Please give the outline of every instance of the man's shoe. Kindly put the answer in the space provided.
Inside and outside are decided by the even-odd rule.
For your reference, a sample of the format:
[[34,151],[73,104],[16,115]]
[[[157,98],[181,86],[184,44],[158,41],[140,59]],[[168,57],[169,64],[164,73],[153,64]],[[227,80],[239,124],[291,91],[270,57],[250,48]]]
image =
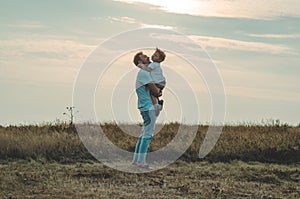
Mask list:
[[146,164],[142,165],[138,165],[137,167],[144,170],[151,170],[155,169]]

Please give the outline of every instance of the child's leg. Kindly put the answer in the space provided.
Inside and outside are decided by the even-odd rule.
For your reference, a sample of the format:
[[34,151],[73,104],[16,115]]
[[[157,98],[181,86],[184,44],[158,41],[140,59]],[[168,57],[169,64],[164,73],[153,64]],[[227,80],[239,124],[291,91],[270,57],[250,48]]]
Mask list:
[[[163,90],[166,84],[166,83],[164,80],[163,82],[157,83],[156,82],[156,86],[160,89],[160,93],[162,94],[162,90]],[[163,109],[163,105],[164,101],[163,100],[159,100],[159,98],[157,98],[157,102],[159,106],[159,109],[162,110]]]

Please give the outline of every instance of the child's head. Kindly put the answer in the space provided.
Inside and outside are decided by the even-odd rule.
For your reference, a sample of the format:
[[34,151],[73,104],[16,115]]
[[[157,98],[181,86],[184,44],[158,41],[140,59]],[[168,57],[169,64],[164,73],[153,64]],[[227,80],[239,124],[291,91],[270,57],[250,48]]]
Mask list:
[[157,48],[156,49],[156,50],[152,56],[152,58],[151,56],[152,61],[160,63],[160,62],[164,61],[166,56],[164,52],[161,50]]

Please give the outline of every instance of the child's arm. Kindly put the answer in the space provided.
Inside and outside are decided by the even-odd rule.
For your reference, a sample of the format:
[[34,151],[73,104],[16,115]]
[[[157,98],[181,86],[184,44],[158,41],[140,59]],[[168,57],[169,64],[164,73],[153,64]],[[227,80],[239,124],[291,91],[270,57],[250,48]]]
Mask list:
[[138,67],[149,72],[153,71],[152,70],[151,68],[144,64],[140,64],[142,63],[138,64]]

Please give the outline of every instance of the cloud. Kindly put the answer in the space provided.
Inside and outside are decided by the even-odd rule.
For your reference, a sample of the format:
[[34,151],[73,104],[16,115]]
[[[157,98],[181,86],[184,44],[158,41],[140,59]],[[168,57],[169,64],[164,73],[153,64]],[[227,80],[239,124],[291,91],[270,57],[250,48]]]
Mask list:
[[240,18],[263,19],[272,19],[278,17],[287,16],[291,16],[300,17],[299,6],[298,0],[272,0],[272,2],[264,0],[222,0],[218,1],[198,0],[187,0],[183,1],[179,0],[175,0],[171,1],[167,0],[114,0],[116,1],[128,3],[133,4],[142,3],[151,4],[153,9],[159,9],[167,12],[181,14],[186,14],[198,16],[218,17],[233,18]]
[[246,34],[247,36],[256,37],[264,38],[277,39],[296,39],[300,38],[300,34]]
[[20,39],[14,40],[0,40],[0,55],[1,53],[0,61],[1,71],[0,78],[8,82],[11,81],[37,82],[37,84],[44,82],[50,82],[54,83],[61,82],[71,82],[70,80],[88,55],[95,46],[90,46],[79,42],[68,40],[62,40],[46,38],[41,38],[33,40]]
[[237,40],[223,38],[203,36],[191,35],[190,38],[203,47],[207,49],[223,49],[241,51],[265,52],[267,53],[278,54],[282,53],[287,54],[295,54],[292,49],[286,46],[282,45],[275,45],[266,43],[258,42],[252,42]]
[[144,23],[140,21],[130,17],[124,16],[122,17],[108,17],[105,19],[111,22],[111,23],[116,22],[118,22],[130,24],[136,24],[141,28],[154,28],[167,29],[171,30],[175,29],[175,27],[162,25],[158,24],[150,24]]
[[153,28],[166,29],[171,30],[175,29],[175,28],[171,26],[167,26],[154,24],[147,24],[141,23],[140,26],[141,24],[141,28]]
[[107,20],[109,20],[111,22],[121,22],[133,24],[133,23],[137,23],[136,19],[124,16],[125,17],[108,17]]
[[20,56],[25,57],[29,55],[39,54],[34,58],[40,58],[44,56],[47,57],[47,55],[53,55],[53,59],[83,58],[96,46],[90,46],[79,42],[68,40],[49,39],[45,38],[45,39],[39,38],[41,39],[29,40],[24,39],[8,40],[0,40],[0,49],[1,55],[7,59],[11,59],[20,58]]
[[36,21],[23,21],[18,23],[12,24],[5,24],[9,27],[19,28],[26,29],[36,29],[45,28],[46,26],[40,22]]

